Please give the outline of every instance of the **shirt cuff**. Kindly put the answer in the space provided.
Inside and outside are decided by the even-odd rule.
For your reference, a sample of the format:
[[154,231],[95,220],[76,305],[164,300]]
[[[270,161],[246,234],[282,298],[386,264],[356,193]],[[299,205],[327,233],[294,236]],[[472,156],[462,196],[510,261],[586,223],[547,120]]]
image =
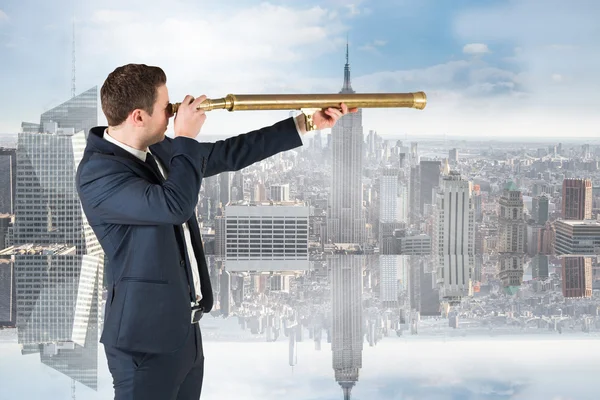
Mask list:
[[304,136],[301,132],[299,126],[296,116],[295,116],[293,117],[292,117],[297,131],[300,138],[302,142],[303,147],[304,145]]

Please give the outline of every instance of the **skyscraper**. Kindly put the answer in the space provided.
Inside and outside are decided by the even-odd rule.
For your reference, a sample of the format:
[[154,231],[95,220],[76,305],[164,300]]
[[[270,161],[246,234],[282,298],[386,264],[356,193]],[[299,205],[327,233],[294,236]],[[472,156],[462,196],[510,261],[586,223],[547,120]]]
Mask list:
[[587,257],[580,256],[576,257],[565,257],[561,259],[562,269],[562,293],[565,298],[588,298],[592,297],[592,257]]
[[11,260],[0,256],[0,327],[7,326],[14,327],[16,322],[16,292],[15,287],[14,264]]
[[[332,129],[332,158],[333,169],[331,189],[328,210],[328,240],[335,243],[350,243],[363,244],[366,240],[366,219],[364,215],[362,199],[363,134],[362,119],[362,112],[359,108],[357,112],[343,116]],[[344,81],[341,94],[355,93],[351,86],[348,48],[347,44]]]
[[549,200],[548,196],[544,194],[544,195],[540,196],[538,200],[537,215],[534,215],[537,223],[541,225],[545,225],[549,218]]
[[103,255],[103,251],[82,210],[75,182],[76,169],[82,157],[86,142],[83,130],[76,134],[59,130],[54,128],[46,133],[20,133],[18,137],[17,158],[17,177],[19,184],[16,191],[15,219],[13,241],[15,245],[31,244],[47,245],[59,243],[76,246],[78,255]]
[[336,381],[342,388],[345,400],[349,400],[352,387],[358,382],[359,370],[362,366],[362,354],[364,337],[363,326],[363,307],[362,302],[363,284],[362,280],[365,263],[365,256],[345,255],[328,258],[330,273],[332,300],[332,345],[333,367]]
[[592,183],[590,179],[563,179],[562,198],[562,208],[563,218],[567,220],[577,220],[592,219]]
[[524,262],[526,225],[524,214],[524,204],[522,194],[513,182],[509,182],[505,186],[503,194],[499,202],[500,206],[499,224],[500,238],[498,245],[499,258],[499,277],[507,289],[521,285],[524,272],[523,266]]
[[54,125],[59,129],[68,129],[75,133],[83,130],[86,140],[90,129],[98,124],[98,88],[95,86],[82,93],[73,97],[62,104],[52,109],[47,111],[41,115],[39,124],[23,122],[22,124],[23,132],[32,133],[41,133],[47,131],[49,126]]
[[283,202],[290,201],[290,191],[289,184],[284,184],[280,185],[270,185],[270,200],[277,202]]
[[[16,150],[13,148],[4,148],[0,147],[0,214],[13,214],[14,210],[14,199],[16,188]],[[0,248],[2,247],[3,243],[0,243]]]
[[441,161],[420,161],[420,166],[419,170],[420,174],[420,203],[419,207],[421,213],[425,213],[425,204],[434,204],[434,190],[438,187],[441,173]]
[[94,390],[98,389],[98,357],[100,288],[103,272],[103,258],[95,256],[58,255],[68,246],[41,247],[34,255],[29,247],[27,255],[13,255],[16,274],[18,343],[23,347],[22,355],[39,353],[42,363]]
[[408,210],[407,197],[405,186],[400,183],[399,170],[395,169],[385,169],[380,178],[380,222],[407,222],[407,214]]
[[34,243],[40,245],[61,244],[76,246],[78,255],[92,255],[103,256],[103,251],[82,210],[75,184],[75,174],[86,144],[86,136],[89,129],[97,124],[97,87],[93,87],[85,92],[42,114],[36,131],[31,124],[23,123],[27,127],[27,132],[19,133],[17,148],[17,177],[18,183],[15,194],[13,244],[18,245]]
[[379,223],[379,246],[382,254],[397,254],[394,244],[395,242],[393,235],[395,229],[403,229],[408,221],[408,192],[406,186],[400,182],[400,173],[399,169],[389,168],[383,170],[380,179],[380,185],[379,196],[380,200]]
[[220,201],[224,208],[231,200],[231,173],[227,171],[218,175],[219,177]]
[[410,223],[415,224],[420,220],[421,206],[421,200],[420,202],[421,193],[420,184],[421,180],[420,169],[420,165],[411,166],[410,172],[409,189],[409,219]]
[[440,297],[450,303],[458,303],[461,298],[472,295],[472,270],[474,266],[475,243],[474,234],[475,227],[474,225],[475,213],[472,200],[472,183],[462,179],[459,173],[450,172],[450,174],[443,177],[440,188],[436,196],[435,219],[435,226],[432,243],[432,253],[437,261],[438,273],[437,277],[440,288]]

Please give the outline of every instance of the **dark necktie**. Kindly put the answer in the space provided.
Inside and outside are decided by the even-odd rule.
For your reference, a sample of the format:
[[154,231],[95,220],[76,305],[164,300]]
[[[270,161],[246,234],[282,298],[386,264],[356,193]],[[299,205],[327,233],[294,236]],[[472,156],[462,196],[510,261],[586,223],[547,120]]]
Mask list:
[[164,178],[158,166],[157,162],[155,158],[151,153],[147,153],[145,162],[155,173],[163,182]]

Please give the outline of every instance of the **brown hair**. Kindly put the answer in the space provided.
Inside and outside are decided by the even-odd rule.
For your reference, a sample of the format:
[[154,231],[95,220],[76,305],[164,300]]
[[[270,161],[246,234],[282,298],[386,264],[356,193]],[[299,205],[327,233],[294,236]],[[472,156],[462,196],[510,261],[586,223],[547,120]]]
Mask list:
[[101,89],[101,105],[104,113],[110,126],[118,126],[126,120],[130,112],[136,109],[142,109],[152,116],[154,104],[157,96],[157,88],[166,83],[166,75],[163,70],[159,67],[142,64],[128,64],[123,66],[118,67],[108,75]]

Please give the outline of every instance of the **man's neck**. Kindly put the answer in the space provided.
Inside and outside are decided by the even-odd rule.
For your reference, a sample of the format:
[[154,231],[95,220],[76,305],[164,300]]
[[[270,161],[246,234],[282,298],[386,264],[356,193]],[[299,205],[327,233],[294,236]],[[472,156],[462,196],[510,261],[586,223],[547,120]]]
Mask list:
[[133,132],[128,132],[122,129],[117,129],[109,126],[107,132],[112,138],[135,149],[146,152],[148,151],[148,147],[146,144],[142,143],[138,140],[136,138]]

